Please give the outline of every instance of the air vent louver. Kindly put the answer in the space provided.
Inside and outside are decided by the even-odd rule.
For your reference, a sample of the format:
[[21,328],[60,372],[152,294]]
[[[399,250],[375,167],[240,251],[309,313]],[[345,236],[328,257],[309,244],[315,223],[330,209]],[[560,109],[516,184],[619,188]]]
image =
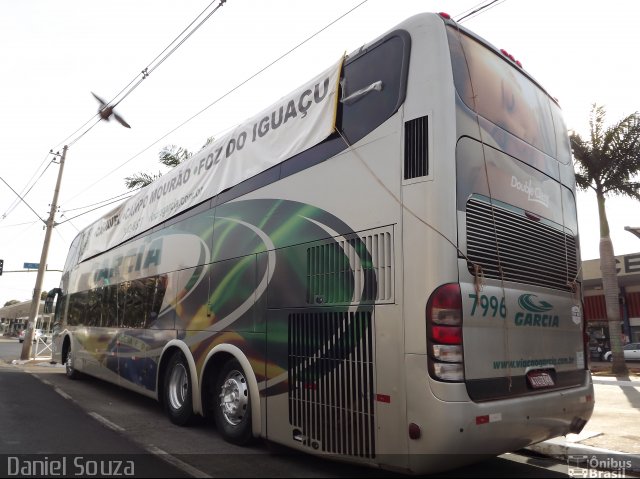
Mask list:
[[312,304],[331,304],[373,302],[391,302],[394,298],[392,244],[392,227],[386,227],[369,232],[350,235],[333,239],[329,242],[313,246],[307,249],[307,303]]
[[[573,235],[565,233],[546,222],[538,222],[530,220],[523,214],[494,205],[492,214],[490,203],[473,198],[467,202],[466,220],[467,224],[467,257],[474,263],[481,266],[485,277],[500,279],[500,264],[504,280],[562,290],[570,290],[569,282],[573,281],[577,274],[577,262],[576,239]],[[473,265],[468,263],[469,271],[473,273]],[[500,263],[498,259],[498,249],[496,245],[496,236],[499,249]]]
[[404,180],[427,176],[428,174],[428,117],[424,116],[405,123],[404,166]]

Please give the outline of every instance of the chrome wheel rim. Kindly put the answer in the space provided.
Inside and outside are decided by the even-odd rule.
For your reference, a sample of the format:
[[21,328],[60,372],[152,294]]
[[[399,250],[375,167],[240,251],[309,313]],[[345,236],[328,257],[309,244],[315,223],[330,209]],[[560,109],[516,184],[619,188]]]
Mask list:
[[169,389],[169,401],[171,406],[174,410],[178,410],[182,408],[187,400],[189,385],[187,372],[185,366],[179,363],[174,366],[171,374],[168,387]]
[[239,425],[244,418],[247,412],[249,395],[246,380],[243,374],[237,370],[233,370],[228,374],[221,387],[221,390],[219,395],[220,401],[219,405],[223,416],[230,425],[235,426]]

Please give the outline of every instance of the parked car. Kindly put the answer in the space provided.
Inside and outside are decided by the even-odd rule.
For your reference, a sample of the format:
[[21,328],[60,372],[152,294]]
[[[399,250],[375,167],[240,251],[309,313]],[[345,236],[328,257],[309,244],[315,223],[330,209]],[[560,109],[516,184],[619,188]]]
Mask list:
[[39,339],[41,339],[45,344],[48,340],[48,336],[41,330],[43,329],[35,329],[34,334],[34,341],[36,341]]
[[[47,335],[43,333],[42,329],[35,329],[34,332],[33,338],[33,342],[35,342],[40,338],[42,338],[42,341],[46,343],[48,339]],[[23,330],[19,332],[18,339],[21,344],[22,343],[24,342],[27,331],[26,329]]]
[[[629,343],[623,347],[624,360],[640,360],[640,343]],[[612,355],[611,351],[605,352],[604,359],[607,361],[612,361]]]

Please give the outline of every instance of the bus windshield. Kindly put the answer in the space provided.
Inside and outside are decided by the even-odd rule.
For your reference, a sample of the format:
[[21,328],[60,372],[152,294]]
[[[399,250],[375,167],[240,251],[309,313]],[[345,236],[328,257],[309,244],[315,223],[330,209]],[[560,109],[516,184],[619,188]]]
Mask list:
[[449,27],[448,31],[455,86],[462,100],[469,108],[493,123],[550,156],[566,163],[570,157],[566,129],[559,113],[557,105],[548,97],[546,93],[524,74],[495,52],[456,29]]

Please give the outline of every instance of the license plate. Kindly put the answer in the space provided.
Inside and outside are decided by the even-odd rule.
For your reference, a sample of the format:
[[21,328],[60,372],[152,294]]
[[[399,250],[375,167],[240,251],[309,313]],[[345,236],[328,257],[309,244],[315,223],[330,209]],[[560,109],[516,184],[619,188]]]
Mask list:
[[527,374],[527,379],[529,384],[532,388],[537,389],[555,386],[554,380],[548,372],[542,371],[532,371]]

